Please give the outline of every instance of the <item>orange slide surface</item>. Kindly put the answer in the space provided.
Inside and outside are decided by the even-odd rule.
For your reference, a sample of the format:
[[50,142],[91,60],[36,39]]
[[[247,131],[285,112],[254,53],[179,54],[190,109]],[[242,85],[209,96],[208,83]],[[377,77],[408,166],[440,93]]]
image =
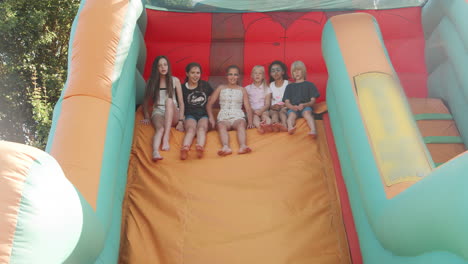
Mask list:
[[230,132],[231,144],[235,154],[225,157],[216,156],[220,147],[217,131],[208,132],[206,151],[203,159],[197,159],[193,144],[188,161],[179,160],[179,152],[184,134],[173,129],[171,133],[171,151],[162,153],[164,160],[157,163],[151,162],[153,127],[140,124],[143,115],[139,109],[136,116],[135,131],[128,174],[128,181],[123,210],[123,224],[119,263],[173,263],[196,264],[219,263],[227,264],[246,263],[351,263],[333,171],[322,121],[316,121],[318,138],[314,140],[307,135],[308,129],[303,119],[299,119],[297,134],[290,136],[286,133],[272,133],[261,135],[254,129],[248,130],[248,143],[254,152],[244,155],[236,154],[238,148],[235,132]]

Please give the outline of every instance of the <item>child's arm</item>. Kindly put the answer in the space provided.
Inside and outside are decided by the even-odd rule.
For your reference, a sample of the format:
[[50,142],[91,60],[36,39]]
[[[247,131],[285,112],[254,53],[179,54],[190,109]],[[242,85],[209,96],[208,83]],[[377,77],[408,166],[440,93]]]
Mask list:
[[301,107],[303,108],[299,110],[301,110],[306,107],[312,107],[316,100],[316,98],[314,97],[312,97],[309,102],[300,104],[299,107],[303,106]]
[[184,118],[184,113],[185,107],[184,103],[182,90],[180,82],[178,78],[175,78],[174,80],[174,84],[176,89],[177,99],[179,107],[179,119],[177,124],[176,129],[180,131],[184,131],[184,126],[183,122]]
[[146,125],[149,125],[151,123],[150,118],[150,116],[148,112],[148,106],[149,100],[146,98],[144,98],[142,108],[143,113],[144,117],[144,119],[140,121],[142,123]]
[[214,129],[216,124],[215,118],[214,117],[212,107],[213,109],[213,104],[218,100],[220,92],[223,88],[224,87],[220,86],[218,88],[214,90],[214,91],[209,98],[207,103],[206,108],[208,115],[209,119],[209,123],[210,123],[212,128]]
[[308,94],[310,98],[310,100],[309,102],[300,104],[299,107],[301,108],[300,110],[304,109],[306,107],[312,107],[316,100],[320,95],[317,89],[313,83],[308,83],[310,84],[308,87]]
[[298,108],[298,106],[294,105],[291,104],[289,99],[286,99],[285,102],[285,106],[289,109],[296,111],[300,110]]
[[272,95],[273,94],[269,93],[265,96],[264,108],[263,106],[259,111],[260,112],[259,114],[260,116],[264,113],[263,112],[267,111],[270,107],[271,103],[271,99]]
[[248,96],[246,89],[242,87],[243,95],[244,107],[247,113],[247,118],[248,126],[246,127],[251,128],[253,128],[254,127],[253,122],[253,113],[250,104]]
[[148,106],[149,100],[147,100],[146,97],[143,101],[142,109],[143,111],[144,119],[149,119]]

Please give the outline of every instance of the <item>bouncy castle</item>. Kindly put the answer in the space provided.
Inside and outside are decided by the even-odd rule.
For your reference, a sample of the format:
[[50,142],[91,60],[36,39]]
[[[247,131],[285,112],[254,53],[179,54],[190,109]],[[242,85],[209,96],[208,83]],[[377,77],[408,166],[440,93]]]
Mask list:
[[[213,0],[195,1],[189,6],[162,7],[150,0],[82,0],[71,31],[67,80],[55,109],[46,151],[11,142],[0,142],[0,263],[204,263],[356,263],[468,263],[468,175],[468,0],[331,0],[289,1]],[[302,60],[308,69],[306,79],[316,84],[320,93],[314,113],[318,136],[315,140],[307,135],[307,124],[300,118],[296,134],[278,133],[259,134],[253,129],[246,131],[252,154],[220,157],[215,153],[220,145],[216,130],[208,132],[205,158],[197,159],[192,153],[186,161],[178,159],[183,133],[172,129],[169,151],[162,152],[165,159],[156,163],[151,160],[153,127],[140,124],[143,117],[141,106],[153,59],[160,55],[168,56],[174,76],[184,81],[186,64],[197,61],[202,67],[202,78],[215,87],[224,81],[226,67],[233,64],[240,67],[242,86],[251,83],[250,72],[254,65],[268,66],[273,60],[281,60],[289,67],[293,61]]]

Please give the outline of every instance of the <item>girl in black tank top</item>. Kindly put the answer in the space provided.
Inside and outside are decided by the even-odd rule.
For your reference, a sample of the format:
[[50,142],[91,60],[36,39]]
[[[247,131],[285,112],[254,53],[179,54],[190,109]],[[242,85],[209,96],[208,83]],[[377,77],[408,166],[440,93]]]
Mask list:
[[185,117],[184,125],[185,129],[185,136],[183,140],[180,156],[182,160],[188,159],[188,153],[192,144],[195,134],[197,137],[196,149],[198,158],[202,158],[206,139],[206,134],[208,130],[208,116],[205,107],[209,97],[214,91],[207,81],[200,80],[202,69],[200,64],[194,62],[186,65],[186,74],[187,76],[184,85],[182,85],[183,98],[185,109],[184,113]]

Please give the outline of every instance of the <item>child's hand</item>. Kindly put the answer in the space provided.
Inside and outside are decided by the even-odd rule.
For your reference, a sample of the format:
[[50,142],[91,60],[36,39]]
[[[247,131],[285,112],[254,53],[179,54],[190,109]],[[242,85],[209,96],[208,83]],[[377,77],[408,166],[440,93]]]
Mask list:
[[249,129],[251,129],[255,127],[253,123],[249,122],[248,126],[246,127]]
[[209,118],[209,122],[210,124],[212,129],[215,129],[216,123],[213,117],[211,117]]
[[184,132],[184,126],[183,122],[178,122],[176,128],[176,130],[183,132]]
[[256,110],[255,109],[254,114],[260,117],[262,114],[260,110]]
[[277,104],[274,105],[270,107],[273,108],[271,109],[278,111],[281,109],[281,106]]
[[299,104],[297,107],[298,110],[303,110],[304,108],[303,104]]
[[145,118],[146,119],[140,120],[140,124],[141,123],[145,125],[149,125],[150,124],[150,120]]

